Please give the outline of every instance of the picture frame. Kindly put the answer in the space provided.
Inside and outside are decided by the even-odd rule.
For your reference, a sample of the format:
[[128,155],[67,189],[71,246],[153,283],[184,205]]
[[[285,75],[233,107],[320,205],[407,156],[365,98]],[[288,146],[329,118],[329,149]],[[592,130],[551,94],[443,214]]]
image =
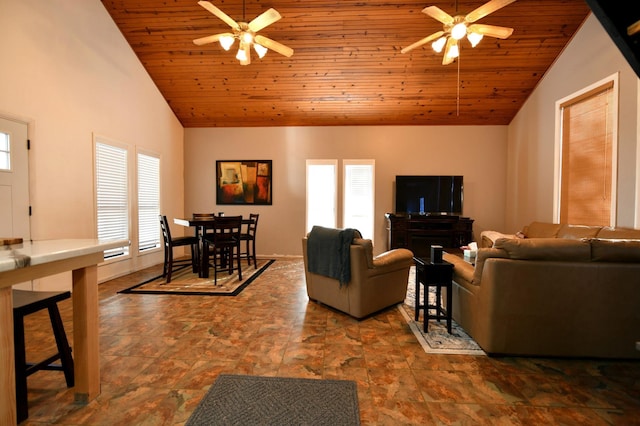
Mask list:
[[272,205],[272,160],[216,160],[216,204],[221,205]]

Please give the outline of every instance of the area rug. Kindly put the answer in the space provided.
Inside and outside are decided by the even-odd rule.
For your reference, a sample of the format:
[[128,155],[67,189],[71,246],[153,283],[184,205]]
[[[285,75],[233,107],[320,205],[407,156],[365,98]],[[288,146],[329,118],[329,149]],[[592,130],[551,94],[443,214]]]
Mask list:
[[166,279],[158,276],[120,291],[119,293],[156,294],[190,295],[231,296],[236,296],[251,283],[275,261],[274,259],[257,259],[257,270],[253,265],[249,266],[246,259],[242,259],[242,280],[239,280],[237,270],[230,274],[226,271],[218,273],[217,283],[214,283],[214,269],[210,269],[209,278],[199,278],[197,273],[193,273],[191,267],[187,267],[174,272],[170,283],[166,283]]
[[[447,333],[446,320],[429,320],[427,333],[424,332],[423,311],[421,311],[418,321],[414,321],[415,315],[415,267],[412,267],[409,279],[406,298],[404,302],[398,305],[399,310],[409,325],[420,344],[427,353],[438,354],[455,354],[478,355],[482,356],[487,355],[474,340],[452,319],[452,334]],[[429,304],[435,304],[435,287],[429,287]]]
[[356,385],[355,381],[251,376],[221,374],[216,380],[186,423],[187,426],[234,425],[319,425],[338,426],[359,425],[359,410]]

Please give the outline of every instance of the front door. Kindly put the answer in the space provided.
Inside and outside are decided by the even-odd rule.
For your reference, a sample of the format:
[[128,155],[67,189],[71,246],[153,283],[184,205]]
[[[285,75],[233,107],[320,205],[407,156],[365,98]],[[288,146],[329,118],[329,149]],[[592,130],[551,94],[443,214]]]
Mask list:
[[9,237],[19,237],[26,241],[30,240],[29,201],[29,181],[27,135],[27,124],[2,118],[0,118],[0,238]]

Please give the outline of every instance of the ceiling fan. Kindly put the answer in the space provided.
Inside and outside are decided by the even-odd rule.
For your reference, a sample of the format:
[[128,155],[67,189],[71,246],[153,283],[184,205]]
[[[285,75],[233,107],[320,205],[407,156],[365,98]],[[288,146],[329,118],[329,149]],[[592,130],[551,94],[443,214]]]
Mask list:
[[218,8],[208,1],[199,1],[198,4],[216,16],[231,27],[233,32],[225,32],[192,40],[198,46],[218,41],[225,50],[229,50],[236,39],[239,41],[239,49],[236,57],[240,62],[241,66],[251,64],[250,51],[252,45],[260,58],[264,57],[268,49],[270,49],[287,57],[293,56],[293,49],[273,40],[261,35],[255,33],[281,19],[281,16],[275,9],[271,8],[261,14],[248,23],[244,22],[245,5],[243,0],[243,21],[238,23]]
[[[431,47],[440,54],[444,46],[443,66],[452,63],[459,55],[459,41],[466,36],[473,48],[477,45],[484,36],[506,39],[512,34],[513,28],[473,23],[517,0],[491,0],[468,14],[451,16],[436,6],[428,6],[421,11],[445,25],[443,30],[434,33],[401,50],[402,53],[406,53],[431,41],[435,40]],[[457,12],[457,0],[456,2],[456,14]]]

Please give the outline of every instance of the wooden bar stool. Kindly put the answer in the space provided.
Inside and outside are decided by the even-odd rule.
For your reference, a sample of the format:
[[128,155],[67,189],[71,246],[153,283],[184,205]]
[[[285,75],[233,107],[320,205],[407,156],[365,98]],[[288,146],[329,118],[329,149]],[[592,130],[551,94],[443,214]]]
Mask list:
[[[74,366],[73,359],[57,304],[61,300],[68,299],[71,295],[69,291],[59,292],[27,291],[23,290],[13,290],[14,347],[15,355],[17,421],[21,422],[28,418],[27,381],[28,376],[40,370],[60,370],[64,372],[67,387],[74,387]],[[44,360],[36,363],[27,363],[26,356],[24,325],[24,316],[44,309],[48,309],[50,319],[57,346],[58,352]],[[57,360],[61,360],[61,364],[52,364]]]

